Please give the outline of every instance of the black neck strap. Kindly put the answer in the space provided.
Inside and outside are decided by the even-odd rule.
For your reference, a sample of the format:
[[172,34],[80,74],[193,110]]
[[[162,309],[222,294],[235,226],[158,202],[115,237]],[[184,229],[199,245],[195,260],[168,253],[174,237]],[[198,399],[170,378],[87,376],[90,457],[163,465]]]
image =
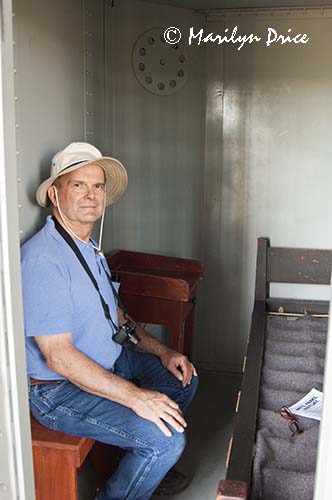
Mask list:
[[[111,321],[112,325],[116,331],[117,327],[112,320],[108,304],[105,301],[100,291],[98,284],[87,263],[79,249],[73,239],[70,235],[57,220],[53,215],[52,217],[53,221],[55,225],[55,228],[67,243],[76,255],[82,266],[88,275],[94,287],[98,293],[105,316],[107,320]],[[109,275],[106,271],[105,267],[103,266],[105,272],[107,276],[113,292],[119,302],[119,298],[112,283],[111,277]],[[122,305],[119,303],[120,307]]]
[[105,259],[106,260],[104,256],[100,261],[107,277],[110,285],[115,296],[119,305],[123,312],[125,318],[127,317],[126,314],[126,309],[123,303],[120,298],[120,297],[115,288],[113,284],[112,279],[109,268],[107,270],[104,264]]

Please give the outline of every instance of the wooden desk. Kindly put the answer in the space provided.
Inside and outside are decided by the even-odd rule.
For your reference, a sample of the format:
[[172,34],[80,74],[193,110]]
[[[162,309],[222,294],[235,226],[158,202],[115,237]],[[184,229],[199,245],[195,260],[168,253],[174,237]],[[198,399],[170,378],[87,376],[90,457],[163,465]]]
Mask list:
[[203,275],[203,267],[199,261],[131,251],[115,250],[106,257],[113,276],[117,277],[121,284],[120,291],[120,297],[127,309],[129,315],[137,322],[165,325],[170,327],[172,335],[171,342],[171,347],[191,357],[194,326],[195,305],[197,286]]

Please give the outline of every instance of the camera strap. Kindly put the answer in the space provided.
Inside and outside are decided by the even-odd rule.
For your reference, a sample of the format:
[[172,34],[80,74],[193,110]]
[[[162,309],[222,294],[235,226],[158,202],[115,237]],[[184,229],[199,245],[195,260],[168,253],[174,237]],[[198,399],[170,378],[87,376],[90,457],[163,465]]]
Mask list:
[[125,307],[123,303],[120,298],[120,297],[113,284],[110,270],[108,271],[105,266],[103,261],[107,259],[103,256],[103,259],[101,260],[101,264],[103,268],[108,279],[110,285],[120,307],[124,315],[125,319],[127,319],[127,312]]
[[[68,232],[64,229],[54,216],[52,216],[53,221],[55,225],[55,228],[67,243],[76,255],[82,266],[88,275],[94,287],[98,293],[104,313],[106,319],[111,322],[114,330],[116,331],[117,327],[113,321],[110,312],[109,307],[103,297],[101,293],[97,282],[87,263],[75,242]],[[105,272],[107,276],[113,292],[118,301],[120,306],[121,306],[118,295],[111,281],[111,278],[106,271],[105,267],[103,266]]]

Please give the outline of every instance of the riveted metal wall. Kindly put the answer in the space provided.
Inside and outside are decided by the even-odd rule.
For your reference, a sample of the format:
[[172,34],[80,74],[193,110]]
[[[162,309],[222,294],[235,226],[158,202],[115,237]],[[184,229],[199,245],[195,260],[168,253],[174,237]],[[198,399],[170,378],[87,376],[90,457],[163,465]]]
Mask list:
[[104,33],[105,27],[104,18],[105,2],[101,0],[83,0],[83,57],[84,89],[84,123],[85,141],[93,144],[97,147],[103,149],[104,144],[105,124],[105,72],[104,68],[105,60],[105,42]]
[[[324,400],[322,416],[322,420],[320,425],[318,449],[317,456],[315,477],[314,500],[329,500],[331,497],[331,483],[330,479],[332,438],[331,430],[332,418],[332,347],[332,322],[330,319],[328,328],[325,363],[324,370]],[[331,280],[330,295],[330,305],[332,302],[332,282]],[[331,306],[330,308],[330,318],[331,316]]]
[[[199,317],[200,323],[196,340],[196,353],[201,365],[210,368],[240,371],[245,350],[253,301],[256,246],[257,236],[270,236],[272,245],[317,248],[332,248],[332,229],[329,221],[332,205],[330,193],[332,148],[329,131],[332,118],[332,67],[330,63],[330,49],[332,42],[332,22],[330,9],[267,10],[259,12],[254,10],[250,13],[235,11],[230,14],[210,16],[206,32],[225,34],[226,27],[230,34],[236,25],[240,34],[256,34],[262,37],[261,43],[248,44],[239,51],[235,44],[207,45],[208,72],[207,77],[207,142],[205,172],[204,239],[208,244],[203,247],[206,275],[204,283],[204,304]],[[288,34],[289,27],[294,34],[307,33],[310,37],[310,43],[267,46],[265,42],[268,27],[274,28],[278,33]],[[309,287],[292,287],[286,291],[281,287],[273,287],[277,295],[303,296],[307,294],[318,297]],[[328,299],[328,291],[319,289],[319,295]]]
[[49,174],[51,158],[57,151],[73,141],[92,141],[97,147],[101,145],[104,121],[103,114],[103,43],[102,0],[60,0],[55,2],[15,0],[14,6],[16,131],[20,222],[20,232],[22,242],[31,236],[43,223],[46,212],[35,204],[35,189]]
[[30,428],[25,361],[24,336],[21,291],[19,243],[15,130],[14,79],[13,48],[12,5],[11,0],[3,0],[0,5],[1,13],[0,40],[1,47],[0,56],[0,398],[1,402],[0,421],[0,497],[4,500],[20,499],[34,500],[34,490]]
[[[25,241],[41,224],[46,212],[35,205],[34,192],[40,181],[48,175],[50,157],[71,140],[87,140],[101,147],[105,154],[117,157],[126,165],[129,175],[129,185],[126,195],[106,214],[104,250],[119,247],[202,259],[207,272],[199,296],[195,354],[202,367],[239,371],[246,343],[253,293],[256,237],[262,235],[271,236],[272,244],[331,247],[331,232],[325,219],[332,206],[327,190],[330,179],[329,161],[331,153],[327,130],[331,119],[331,67],[328,60],[331,28],[329,9],[270,11],[246,13],[237,11],[226,16],[218,11],[211,13],[206,27],[203,15],[181,9],[133,0],[111,1],[80,0],[51,2],[16,0],[14,7],[15,47],[16,131],[21,239]],[[239,51],[231,44],[221,46],[209,44],[188,47],[190,66],[188,80],[181,90],[171,95],[154,95],[141,86],[133,74],[131,54],[136,41],[148,29],[177,25],[186,34],[191,26],[218,33],[237,25],[240,32],[264,33],[270,24],[282,32],[289,28],[310,33],[310,43],[305,46],[266,46],[262,44],[247,45]]]
[[124,0],[108,6],[107,71],[107,150],[125,163],[129,176],[129,185],[126,194],[109,212],[107,221],[113,221],[113,231],[105,235],[105,248],[116,247],[199,258],[202,196],[202,181],[204,154],[205,76],[204,48],[200,47],[188,51],[190,60],[188,79],[182,89],[170,95],[155,95],[148,91],[137,81],[132,66],[132,53],[136,40],[145,32],[153,28],[175,26],[186,32],[192,24],[199,26],[204,25],[204,16],[180,9],[151,4],[135,0]]

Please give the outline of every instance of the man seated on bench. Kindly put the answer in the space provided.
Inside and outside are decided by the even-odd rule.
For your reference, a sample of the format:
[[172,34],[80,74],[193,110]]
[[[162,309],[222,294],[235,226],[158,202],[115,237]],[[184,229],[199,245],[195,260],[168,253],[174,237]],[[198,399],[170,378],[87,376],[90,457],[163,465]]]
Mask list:
[[[106,260],[100,249],[104,210],[121,197],[127,187],[127,174],[123,165],[116,159],[105,157],[92,145],[85,143],[72,143],[53,157],[50,177],[39,186],[36,196],[39,205],[45,208],[50,200],[53,207],[53,216],[48,216],[44,227],[22,246],[22,276],[28,375],[30,379],[30,405],[32,415],[46,427],[74,435],[86,437],[123,448],[126,452],[119,465],[106,484],[106,488],[97,495],[98,500],[148,500],[165,475],[178,460],[184,450],[186,422],[183,415],[196,390],[198,377],[195,368],[185,356],[163,345],[131,320],[119,306],[116,285],[112,283]],[[99,245],[90,237],[94,222],[101,218]]]

